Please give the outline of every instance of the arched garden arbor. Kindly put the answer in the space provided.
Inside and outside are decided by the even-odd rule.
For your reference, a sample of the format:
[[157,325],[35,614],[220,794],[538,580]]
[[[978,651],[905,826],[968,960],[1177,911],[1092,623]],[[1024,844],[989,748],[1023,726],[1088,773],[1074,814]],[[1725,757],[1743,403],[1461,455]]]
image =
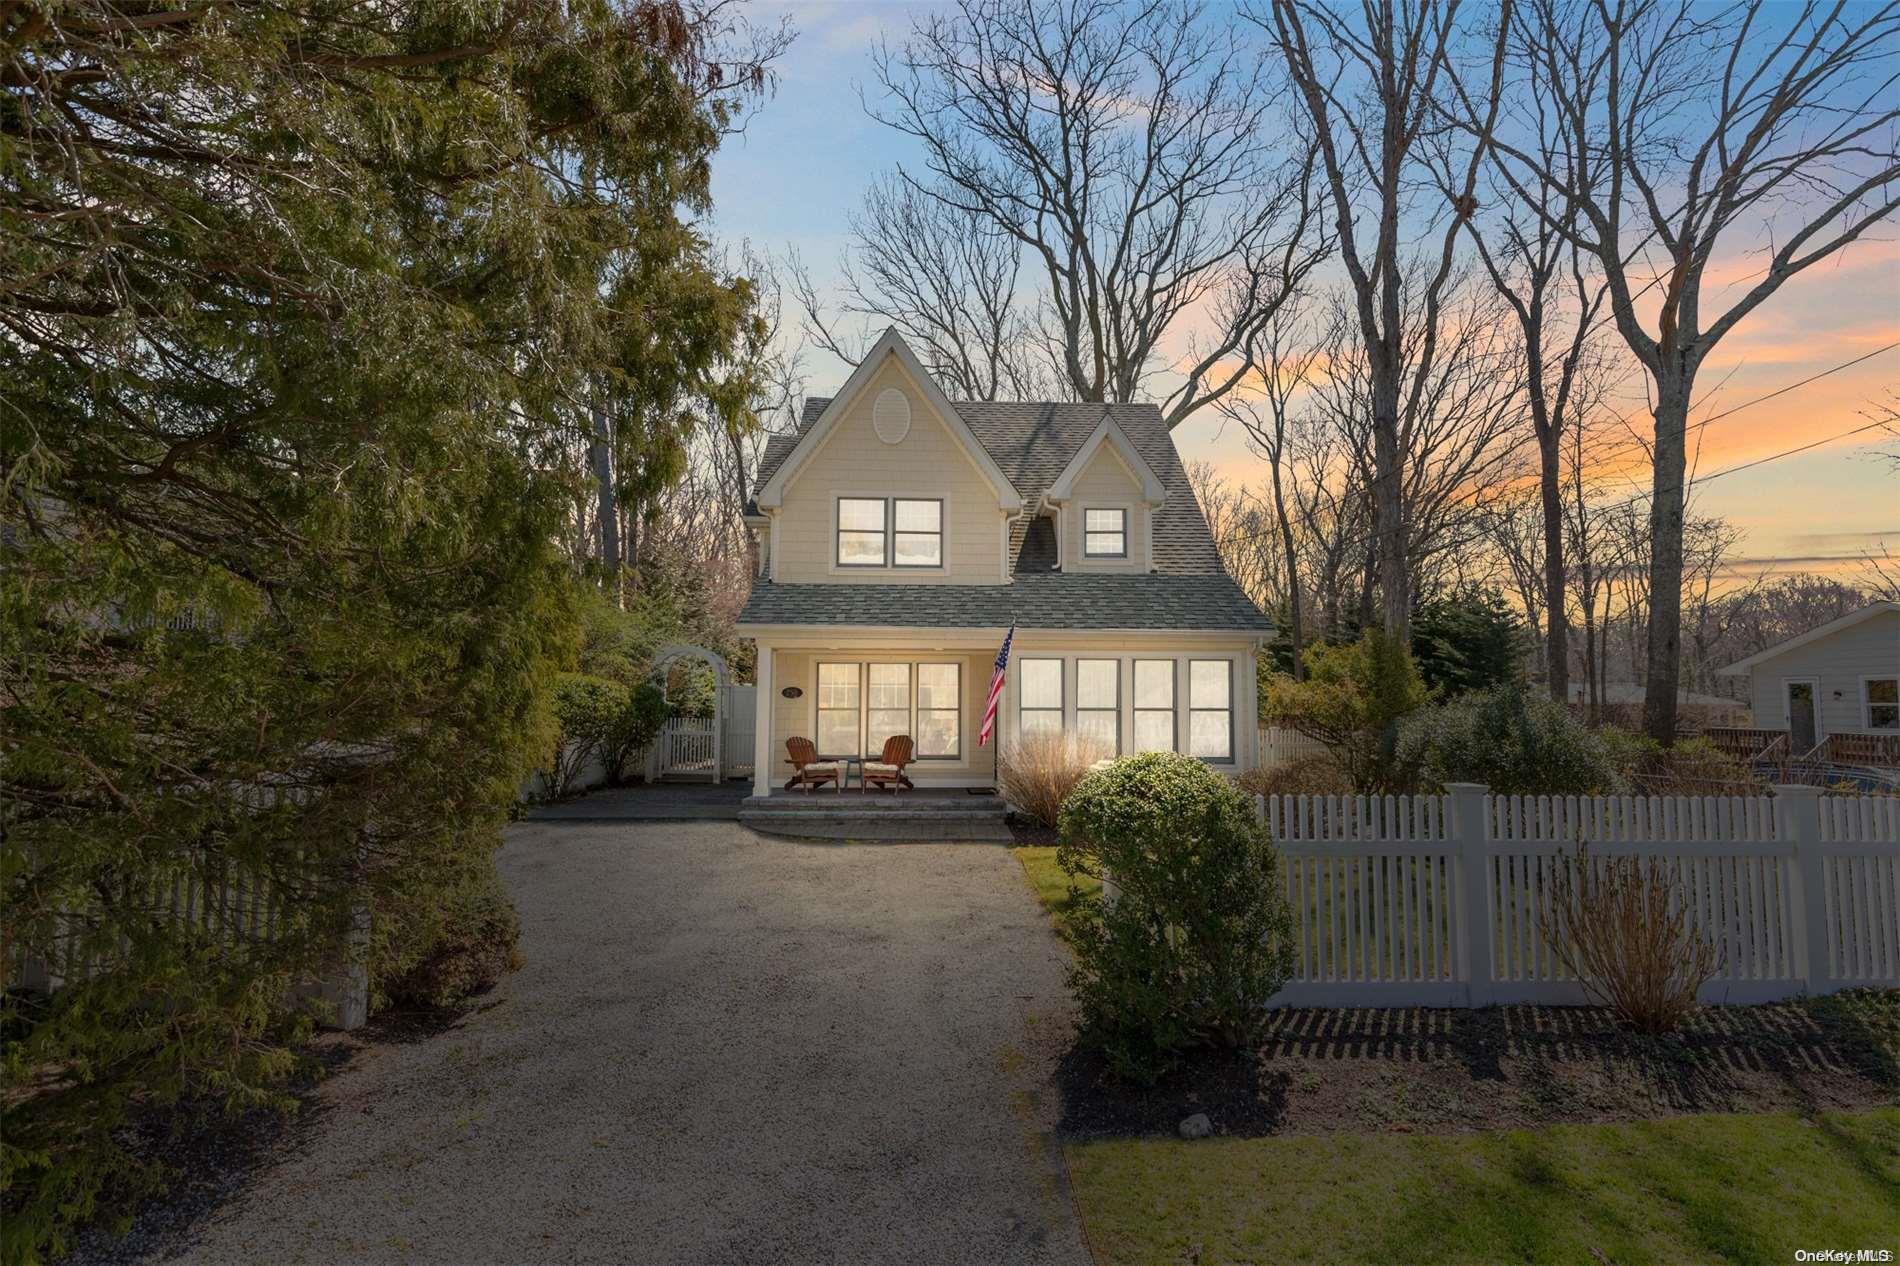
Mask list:
[[735,685],[729,663],[719,653],[702,646],[674,642],[662,648],[652,659],[650,671],[664,689],[669,670],[681,664],[702,663],[711,669],[714,679],[714,709],[712,718],[672,717],[665,723],[651,750],[648,763],[648,779],[704,779],[715,782],[726,776],[751,769],[752,687]]

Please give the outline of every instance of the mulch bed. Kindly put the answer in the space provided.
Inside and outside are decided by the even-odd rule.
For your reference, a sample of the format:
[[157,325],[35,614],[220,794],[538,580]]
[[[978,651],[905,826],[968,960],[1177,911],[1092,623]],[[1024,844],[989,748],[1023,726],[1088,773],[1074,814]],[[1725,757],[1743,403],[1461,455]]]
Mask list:
[[1121,1086],[1108,1077],[1098,1057],[1078,1047],[1062,1067],[1064,1110],[1061,1128],[1072,1139],[1173,1133],[1187,1115],[1206,1113],[1217,1134],[1241,1136],[1384,1132],[1445,1133],[1634,1120],[1707,1112],[1810,1111],[1862,1108],[1900,1102],[1900,991],[1857,991],[1827,999],[1756,1006],[1702,1009],[1680,1033],[1653,1038],[1626,1031],[1605,1008],[1510,1006],[1477,1009],[1294,1009],[1277,1012],[1263,1043],[1251,1053],[1201,1053],[1151,1089]]
[[1012,845],[1016,847],[1035,846],[1055,847],[1060,842],[1056,830],[1020,814],[1012,813],[1007,816],[1006,821],[1012,837]]
[[326,1109],[317,1092],[320,1083],[372,1047],[426,1041],[452,1028],[488,1002],[457,1007],[379,1012],[365,1028],[349,1034],[323,1033],[304,1052],[310,1063],[288,1088],[298,1103],[294,1113],[259,1108],[230,1118],[203,1104],[198,1111],[155,1111],[129,1126],[128,1141],[140,1158],[159,1163],[169,1174],[163,1194],[140,1203],[123,1235],[102,1221],[79,1229],[72,1252],[59,1260],[59,1266],[119,1266],[188,1260],[195,1232],[248,1186],[259,1172],[306,1145]]

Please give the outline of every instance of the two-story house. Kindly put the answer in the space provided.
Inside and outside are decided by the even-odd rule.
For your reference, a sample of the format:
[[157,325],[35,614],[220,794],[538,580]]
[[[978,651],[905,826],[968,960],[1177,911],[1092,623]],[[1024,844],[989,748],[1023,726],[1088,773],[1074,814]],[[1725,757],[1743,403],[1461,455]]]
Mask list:
[[951,401],[894,330],[876,344],[834,398],[807,400],[799,433],[769,442],[747,518],[759,543],[760,570],[737,631],[758,644],[755,795],[788,778],[787,738],[809,737],[823,756],[875,755],[891,734],[914,737],[918,787],[992,784],[998,747],[977,744],[995,657],[1011,624],[1017,628],[996,730],[1004,752],[1025,733],[1059,729],[1093,736],[1118,753],[1177,749],[1232,773],[1252,767],[1258,727],[1254,654],[1273,628],[1225,571],[1169,433],[1153,405]]

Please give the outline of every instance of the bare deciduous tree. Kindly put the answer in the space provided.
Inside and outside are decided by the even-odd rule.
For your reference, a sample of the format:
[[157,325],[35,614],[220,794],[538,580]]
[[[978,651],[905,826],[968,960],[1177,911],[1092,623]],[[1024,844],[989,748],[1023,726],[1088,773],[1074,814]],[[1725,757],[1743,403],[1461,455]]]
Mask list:
[[[1208,331],[1171,367],[1181,378],[1160,405],[1170,427],[1232,390],[1248,374],[1247,344],[1326,254],[1309,154],[1277,154],[1272,141],[1296,135],[1283,126],[1263,61],[1192,0],[1147,0],[1129,7],[1109,0],[960,0],[956,12],[922,17],[902,47],[881,49],[876,68],[887,99],[870,107],[874,116],[920,144],[925,171],[896,173],[910,193],[1017,243],[1035,265],[1040,329],[1069,394],[1082,401],[1140,400],[1168,349],[1163,342],[1192,312]],[[878,285],[906,294],[912,285],[887,276]]]
[[[1021,285],[1021,243],[979,215],[973,215],[891,176],[874,183],[849,221],[853,242],[840,261],[842,301],[838,312],[829,314],[808,270],[794,254],[788,264],[797,298],[805,313],[806,337],[817,347],[854,366],[885,326],[895,326],[952,398],[980,400],[1068,398],[1067,381],[1059,373]],[[862,328],[846,329],[845,320],[858,321]]]
[[1211,462],[1195,460],[1186,467],[1189,482],[1226,568],[1246,595],[1264,610],[1272,610],[1285,600],[1288,584],[1283,559],[1275,547],[1266,505],[1245,487],[1220,474]]
[[[1596,404],[1609,380],[1607,361],[1593,341],[1603,316],[1606,288],[1575,244],[1573,234],[1559,229],[1577,209],[1547,184],[1527,187],[1524,197],[1540,200],[1532,206],[1506,196],[1494,215],[1475,215],[1464,222],[1485,272],[1517,322],[1525,361],[1524,381],[1529,421],[1538,446],[1542,592],[1527,599],[1526,610],[1543,627],[1548,692],[1558,701],[1568,699],[1569,632],[1567,622],[1563,467],[1565,433]],[[1537,81],[1528,86],[1520,126],[1544,163],[1560,169],[1564,147],[1546,87]],[[1439,173],[1448,196],[1458,169],[1446,162]]]
[[[1400,414],[1415,413],[1435,367],[1439,312],[1445,286],[1452,276],[1458,225],[1476,209],[1474,191],[1489,121],[1476,128],[1448,205],[1435,205],[1436,187],[1427,170],[1426,138],[1438,119],[1435,99],[1448,64],[1467,37],[1458,20],[1459,0],[1365,0],[1353,11],[1312,0],[1274,0],[1247,15],[1266,31],[1288,67],[1321,161],[1365,354],[1381,603],[1384,628],[1396,638],[1408,639],[1413,585],[1409,574],[1402,470],[1406,460]],[[1406,235],[1423,223],[1438,247],[1421,258],[1408,247]],[[1501,78],[1502,38],[1494,42],[1492,101]]]
[[[1466,550],[1484,538],[1487,509],[1508,495],[1522,465],[1523,365],[1509,322],[1490,289],[1461,274],[1450,277],[1434,298],[1408,281],[1399,286],[1402,339],[1396,369],[1408,386],[1391,430],[1399,461],[1389,480],[1401,530],[1393,545],[1381,520],[1372,533],[1366,586],[1384,589],[1390,570],[1383,551],[1398,548],[1404,575],[1412,578],[1447,551]],[[1311,405],[1338,433],[1361,488],[1375,489],[1381,477],[1376,394],[1380,374],[1352,316],[1353,297],[1337,297],[1331,338],[1322,353],[1326,372],[1312,375]]]
[[[1550,156],[1506,127],[1494,129],[1495,97],[1460,98],[1462,125],[1474,135],[1487,134],[1501,174],[1525,205],[1600,264],[1616,329],[1650,377],[1654,431],[1645,729],[1661,742],[1674,740],[1681,643],[1687,418],[1698,371],[1722,338],[1794,276],[1835,254],[1900,207],[1900,104],[1893,89],[1900,58],[1900,3],[1850,7],[1844,0],[1772,6],[1753,0],[1712,8],[1682,0],[1522,0],[1506,22],[1526,80],[1541,84],[1563,142]],[[1727,306],[1704,313],[1704,298],[1720,298],[1725,283],[1719,272],[1750,251],[1765,257],[1765,265]]]
[[1304,680],[1305,626],[1297,547],[1287,487],[1293,456],[1293,433],[1289,426],[1294,398],[1304,391],[1324,347],[1320,340],[1297,340],[1289,307],[1282,312],[1255,336],[1255,344],[1249,356],[1259,375],[1259,392],[1230,394],[1216,405],[1223,417],[1243,427],[1252,450],[1268,462],[1275,533],[1282,552],[1292,654],[1292,669],[1295,680]]

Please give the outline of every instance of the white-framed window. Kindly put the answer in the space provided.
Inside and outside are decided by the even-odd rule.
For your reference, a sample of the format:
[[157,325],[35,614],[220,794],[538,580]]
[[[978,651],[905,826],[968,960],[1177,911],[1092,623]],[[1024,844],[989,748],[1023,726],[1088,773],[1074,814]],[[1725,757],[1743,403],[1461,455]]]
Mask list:
[[1063,723],[1063,661],[1059,659],[1023,659],[1018,661],[1018,684],[1020,699],[1020,732],[1024,737],[1041,733],[1059,733]]
[[866,750],[870,753],[881,753],[885,741],[892,736],[911,734],[911,665],[907,663],[872,663],[867,665]]
[[1083,553],[1086,558],[1128,558],[1127,524],[1128,511],[1122,508],[1085,508],[1083,512]]
[[917,678],[915,752],[919,759],[956,759],[960,754],[960,727],[961,709],[960,676],[961,664],[954,663],[920,663],[915,666]]
[[852,663],[820,663],[817,667],[816,732],[815,741],[820,755],[829,757],[861,755],[861,664]]
[[892,558],[896,567],[937,568],[943,566],[943,501],[939,499],[894,498],[892,504],[892,519],[894,526]]
[[842,497],[838,499],[836,561],[838,567],[884,567],[887,562],[887,501],[881,498]]
[[1119,754],[1119,689],[1120,661],[1115,659],[1077,659],[1076,731],[1079,737],[1099,743],[1111,754]]
[[943,567],[944,501],[939,498],[889,498],[842,496],[837,501],[836,565],[841,568],[939,568]]
[[1135,752],[1172,751],[1175,747],[1175,662],[1170,659],[1136,659],[1134,663],[1133,747]]
[[1878,730],[1900,730],[1900,676],[1863,678],[1863,719],[1866,728]]
[[1230,660],[1191,660],[1189,666],[1189,755],[1208,760],[1231,761],[1233,756],[1232,664]]

